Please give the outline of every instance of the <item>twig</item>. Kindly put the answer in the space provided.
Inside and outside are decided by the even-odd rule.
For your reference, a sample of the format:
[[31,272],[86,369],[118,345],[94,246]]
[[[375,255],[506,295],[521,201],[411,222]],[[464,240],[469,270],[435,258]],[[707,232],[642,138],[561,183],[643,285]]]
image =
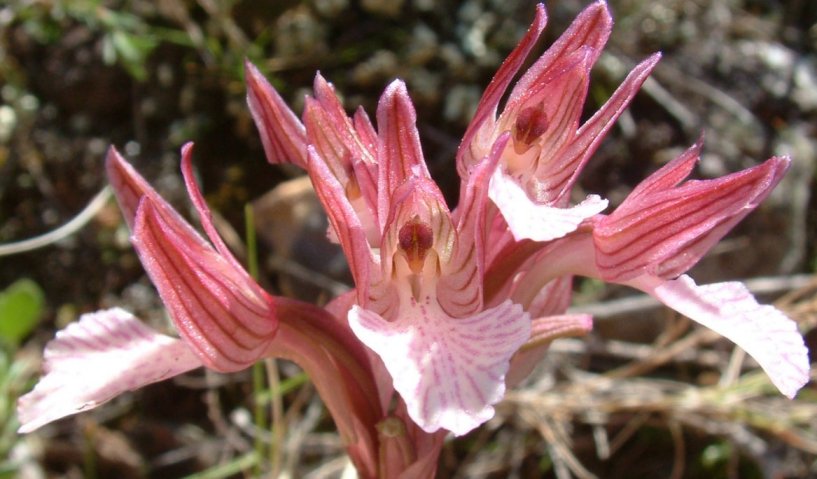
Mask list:
[[606,375],[611,378],[623,378],[641,375],[658,367],[668,362],[678,355],[685,351],[690,350],[704,343],[715,340],[720,338],[720,336],[708,329],[698,329],[689,335],[667,347],[656,351],[651,355],[642,360],[625,365],[607,372]]
[[647,422],[651,415],[649,412],[638,412],[610,442],[609,447],[609,455],[612,456]]
[[[642,344],[618,340],[590,341],[583,339],[564,338],[554,342],[549,348],[552,353],[573,354],[591,354],[595,356],[605,355],[623,359],[638,360],[646,360],[655,354],[656,346],[652,344]],[[687,362],[694,363],[701,366],[712,368],[716,368],[722,365],[724,360],[724,355],[715,351],[707,350],[686,350],[680,352],[671,359],[678,363]]]
[[719,386],[726,387],[735,383],[739,378],[746,355],[745,351],[741,348],[735,347],[732,351],[728,365],[724,370],[719,381]]
[[89,222],[105,205],[110,198],[112,193],[110,187],[106,186],[95,196],[81,212],[63,226],[39,236],[11,243],[0,244],[0,257],[31,251],[53,244],[77,232]]
[[[649,77],[640,89],[650,96],[673,117],[678,121],[685,132],[692,133],[700,123],[696,114],[685,106],[682,102],[678,100],[653,77]],[[628,68],[623,60],[617,56],[609,53],[603,53],[596,67],[604,71],[610,76],[623,77]]]
[[677,420],[671,419],[668,423],[668,428],[671,435],[674,447],[674,459],[670,479],[682,479],[685,466],[685,445],[683,435],[683,430],[681,425]]
[[676,88],[696,93],[710,101],[732,115],[742,123],[748,125],[757,125],[760,123],[755,115],[738,101],[730,95],[706,82],[687,74],[680,70],[673,67],[667,63],[662,63],[656,70],[656,75],[662,77],[663,81],[671,83]]
[[519,413],[526,421],[537,429],[547,443],[553,460],[557,478],[570,477],[565,468],[581,479],[596,479],[597,477],[582,465],[573,453],[568,443],[569,439],[568,435],[564,429],[564,425],[554,418],[545,416],[540,409],[526,408]]

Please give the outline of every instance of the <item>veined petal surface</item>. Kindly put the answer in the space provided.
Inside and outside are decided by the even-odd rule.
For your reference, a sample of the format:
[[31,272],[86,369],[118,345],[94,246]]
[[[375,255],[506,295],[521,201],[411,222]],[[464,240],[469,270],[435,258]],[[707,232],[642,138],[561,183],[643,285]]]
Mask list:
[[94,408],[122,393],[187,372],[203,364],[183,341],[155,332],[131,314],[119,308],[113,308],[83,315],[79,321],[58,332],[55,339],[48,343],[44,355],[44,369],[46,373],[32,391],[18,401],[18,416],[21,423],[20,433],[30,432],[48,423],[67,416]]
[[623,282],[645,273],[672,279],[688,270],[737,223],[758,206],[782,178],[790,163],[788,157],[773,157],[761,164],[723,177],[707,180],[691,180],[678,185],[697,160],[700,144],[696,144],[686,152],[659,170],[641,185],[610,215],[597,222],[593,231],[597,251],[596,262],[605,279]]
[[349,314],[349,322],[356,336],[380,356],[394,381],[394,386],[406,403],[410,417],[426,432],[434,432],[442,428],[459,435],[465,434],[491,418],[494,412],[492,406],[503,397],[505,389],[505,378],[511,356],[530,336],[530,317],[518,306],[508,300],[496,307],[467,318],[450,318],[433,301],[422,304],[414,303],[410,307],[402,308],[397,319],[391,322],[368,310],[354,305]]
[[148,197],[144,197],[137,212],[132,241],[145,268],[156,286],[180,333],[208,367],[220,371],[235,371],[248,367],[265,355],[278,327],[278,320],[274,311],[274,301],[245,272],[204,242],[194,240],[184,223],[169,222],[156,208]]
[[774,385],[787,397],[793,398],[796,393],[809,379],[809,364],[808,351],[794,321],[772,306],[759,304],[745,286],[737,281],[698,286],[690,276],[683,275],[677,279],[663,282],[654,278],[640,278],[630,284],[649,293],[664,304],[729,339],[742,348],[758,362],[768,375]]
[[273,164],[284,163],[291,163],[306,168],[306,149],[307,143],[305,127],[280,96],[253,64],[248,61],[245,64],[245,80],[247,84],[247,101],[261,138],[268,161]]

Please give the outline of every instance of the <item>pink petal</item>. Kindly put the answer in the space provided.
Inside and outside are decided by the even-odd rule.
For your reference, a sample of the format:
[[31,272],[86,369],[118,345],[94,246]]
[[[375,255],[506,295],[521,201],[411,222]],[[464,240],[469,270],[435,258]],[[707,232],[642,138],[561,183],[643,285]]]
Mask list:
[[809,380],[809,364],[808,351],[794,321],[772,306],[759,304],[743,284],[738,282],[729,282],[698,286],[689,276],[683,275],[676,280],[662,281],[656,278],[643,277],[633,280],[628,284],[643,290],[668,306],[729,339],[742,348],[758,362],[768,375],[772,382],[782,393],[790,398]]
[[[440,275],[440,269],[447,270],[446,266],[460,249],[451,215],[437,184],[428,177],[414,176],[409,178],[390,195],[389,204],[390,208],[380,248],[380,265],[383,277],[389,279],[389,283],[407,285],[406,275],[409,271],[399,274],[393,269],[396,262],[395,258],[399,256],[408,269],[409,258],[402,246],[401,232],[404,226],[418,222],[428,228],[430,243],[411,261],[417,261],[414,266],[425,265],[424,275],[430,274],[436,277]],[[436,260],[431,266],[431,257],[425,254],[433,250]],[[367,306],[368,309],[372,309],[382,314],[379,309]],[[377,295],[370,294],[376,299]]]
[[245,272],[201,240],[181,221],[171,221],[159,212],[150,198],[145,196],[137,212],[132,241],[146,270],[152,279],[178,330],[207,367],[221,371],[235,371],[247,367],[265,355],[278,327],[274,301]]
[[58,332],[55,339],[48,343],[44,355],[46,373],[32,391],[18,400],[18,416],[21,423],[20,433],[30,432],[48,423],[72,414],[95,408],[122,393],[181,374],[203,364],[184,342],[155,332],[129,313],[118,308],[83,315],[79,321]]
[[343,184],[347,184],[351,161],[351,154],[345,146],[339,130],[333,123],[333,119],[329,118],[327,112],[317,100],[307,97],[303,116],[310,145],[314,147],[330,168],[334,176]]
[[[550,281],[535,294],[526,309],[533,317],[560,315],[564,313],[571,304],[572,294],[572,281],[573,277],[569,275],[560,276]],[[527,279],[522,279],[523,284]],[[530,281],[534,284],[538,281]],[[546,258],[541,261],[547,261]]]
[[545,204],[538,204],[532,201],[515,180],[498,169],[492,178],[489,188],[489,196],[498,207],[508,224],[510,230],[516,240],[530,239],[536,241],[548,241],[562,237],[576,230],[583,221],[599,213],[606,208],[608,202],[596,195],[590,195],[579,204],[569,208],[561,208]]
[[315,149],[310,146],[308,171],[316,192],[327,213],[332,229],[337,236],[348,262],[357,288],[360,301],[365,299],[370,278],[370,265],[374,260],[361,220],[346,195],[342,186]]
[[109,180],[129,228],[133,229],[133,225],[139,203],[143,197],[148,197],[160,213],[170,221],[183,224],[190,234],[195,236],[195,240],[202,244],[207,244],[189,225],[118,152],[115,148],[110,147],[106,157],[106,171]]
[[[654,54],[634,68],[605,104],[575,132],[575,138],[562,146],[560,151],[554,154],[555,161],[541,163],[535,174],[536,177],[547,181],[550,192],[548,196],[556,200],[566,197],[570,192],[579,175],[608,132],[620,115],[624,112],[642,84],[660,59],[661,54]],[[547,171],[542,170],[547,167]]]
[[192,165],[192,155],[193,143],[191,142],[182,146],[182,159],[181,168],[186,187],[191,200],[198,213],[200,221],[205,232],[215,248],[237,271],[243,271],[243,267],[235,258],[218,233],[213,223],[211,212],[195,180]]
[[[613,214],[600,220],[594,227],[593,235],[597,250],[596,263],[604,278],[621,282],[645,273],[666,278],[676,277],[690,268],[736,224],[755,208],[781,179],[791,161],[787,158],[773,157],[762,164],[718,179],[686,182],[680,186],[664,190],[657,189],[660,185],[675,183],[680,175],[666,169],[657,171],[658,179],[649,181],[648,185],[635,191],[636,197],[627,199]],[[689,171],[691,161],[688,153],[669,165],[683,172]]]
[[409,178],[415,176],[430,178],[423,156],[416,124],[416,114],[403,82],[395,79],[386,89],[380,99],[377,111],[377,120],[379,133],[377,159],[379,167],[379,178],[378,185],[379,197],[378,216],[381,222],[382,231],[389,213],[390,195]]
[[307,142],[305,128],[273,87],[267,81],[254,65],[246,60],[245,65],[245,80],[247,84],[247,99],[250,110],[260,134],[267,158],[270,163],[292,163],[305,168],[306,162],[306,148]]
[[679,186],[692,172],[699,160],[703,144],[703,135],[701,135],[697,142],[676,158],[672,160],[642,181],[635,187],[622,204],[615,211],[620,215],[637,211],[650,196],[659,194]]
[[612,29],[613,22],[605,2],[597,1],[586,8],[576,18],[568,28],[546,52],[530,67],[513,88],[508,100],[509,104],[515,103],[527,95],[541,79],[559,60],[584,47],[589,47],[594,53],[589,64],[595,63],[608,39]]
[[351,164],[357,161],[362,161],[368,164],[374,164],[374,146],[369,142],[369,138],[364,140],[359,137],[355,126],[346,113],[332,86],[318,73],[314,83],[315,98],[307,98],[304,120],[310,145],[314,146],[323,159],[327,162],[336,177],[344,184],[348,181],[348,177],[351,172]]
[[374,163],[374,157],[376,149],[376,133],[367,118],[365,112],[359,109],[355,120],[350,119],[346,113],[340,100],[336,94],[333,86],[318,73],[314,82],[315,97],[325,116],[326,126],[331,129],[336,137],[351,155],[353,159],[361,159],[369,163]]
[[545,316],[536,318],[531,321],[531,333],[530,338],[522,348],[523,349],[537,346],[543,343],[549,343],[558,338],[585,335],[592,331],[593,325],[593,320],[591,315],[587,314],[567,314],[563,315]]
[[477,107],[474,117],[467,128],[457,153],[457,167],[461,178],[466,178],[469,161],[480,159],[481,154],[474,155],[470,150],[475,137],[477,133],[489,119],[493,121],[496,115],[498,105],[503,95],[521,66],[534,46],[546,24],[547,18],[544,5],[538,3],[534,19],[526,34],[512,52],[504,61],[486,89]]
[[362,142],[369,151],[376,151],[377,139],[377,133],[368,116],[368,115],[362,107],[358,107],[353,117],[354,128]]
[[343,189],[346,196],[355,210],[367,234],[367,238],[375,245],[379,242],[379,223],[377,219],[377,165],[375,161],[373,146],[368,142],[370,138],[364,140],[359,137],[351,119],[347,116],[331,85],[318,74],[315,80],[315,88],[316,98],[307,98],[304,114],[304,119],[310,144],[328,167]]
[[350,325],[359,339],[380,356],[394,381],[394,386],[406,403],[410,417],[426,432],[433,432],[443,428],[451,431],[456,435],[465,434],[491,418],[494,412],[492,406],[503,397],[505,389],[504,379],[512,355],[530,336],[529,316],[518,306],[506,300],[497,307],[471,317],[454,319],[446,315],[434,304],[414,304],[403,309],[395,321],[389,322],[371,311],[354,306],[349,314]]
[[[565,167],[561,165],[554,165],[554,150],[574,137],[578,128],[589,84],[589,76],[596,53],[589,47],[583,47],[562,58],[550,68],[546,75],[517,102],[508,104],[502,114],[501,124],[509,116],[516,122],[521,109],[528,107],[541,107],[547,122],[547,129],[534,142],[542,148],[539,163],[543,169],[558,171]],[[541,182],[547,182],[548,176],[544,174],[538,176]]]
[[483,229],[486,221],[486,207],[488,203],[488,187],[490,179],[509,140],[509,133],[499,137],[488,156],[472,168],[472,172],[468,175],[460,192],[461,199],[453,216],[458,233],[456,247],[450,261],[445,264],[437,285],[437,296],[444,310],[454,317],[470,316],[483,308],[482,280],[484,273],[484,245],[485,237]]

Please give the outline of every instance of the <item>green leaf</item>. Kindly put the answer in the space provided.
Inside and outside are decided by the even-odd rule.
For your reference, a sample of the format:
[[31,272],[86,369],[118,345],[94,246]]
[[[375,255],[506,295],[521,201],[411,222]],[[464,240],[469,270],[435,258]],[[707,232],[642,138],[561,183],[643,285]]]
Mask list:
[[44,294],[38,285],[30,279],[21,279],[12,284],[4,291],[0,293],[0,339],[14,346],[19,345],[23,338],[29,334],[36,326],[42,316],[44,304]]
[[142,35],[131,34],[120,31],[116,31],[110,34],[111,41],[116,52],[116,56],[132,76],[141,81],[147,77],[147,72],[145,65],[147,58],[153,50],[158,44],[156,40],[148,36]]

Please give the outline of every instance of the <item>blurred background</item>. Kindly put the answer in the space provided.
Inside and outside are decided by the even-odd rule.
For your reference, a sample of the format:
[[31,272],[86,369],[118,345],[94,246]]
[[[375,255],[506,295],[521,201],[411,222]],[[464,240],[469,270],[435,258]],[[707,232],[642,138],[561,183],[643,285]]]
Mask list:
[[[243,61],[254,62],[299,115],[317,69],[337,87],[349,112],[361,104],[371,115],[382,90],[393,78],[404,78],[417,109],[419,128],[429,169],[453,206],[459,188],[453,156],[484,87],[533,19],[533,0],[368,0],[258,1],[236,0],[100,1],[8,0],[0,4],[0,246],[51,232],[76,217],[106,184],[102,159],[113,144],[182,212],[190,212],[178,170],[180,145],[195,141],[194,161],[204,193],[230,246],[243,255],[245,211],[255,215],[262,283],[271,291],[323,303],[350,286],[343,258],[324,238],[326,220],[298,169],[268,166],[244,98]],[[617,205],[638,182],[705,134],[704,154],[696,175],[711,178],[754,165],[773,155],[792,155],[792,169],[779,188],[692,272],[699,283],[745,279],[763,300],[776,303],[798,321],[811,347],[816,346],[817,199],[812,195],[817,157],[817,2],[806,0],[620,0],[609,3],[616,22],[608,47],[596,66],[585,110],[588,117],[607,99],[632,66],[656,50],[665,57],[588,166],[577,193],[598,193]],[[777,396],[754,365],[728,344],[621,288],[588,281],[576,284],[576,306],[597,314],[597,328],[588,339],[557,341],[540,369],[498,409],[497,418],[465,437],[446,444],[438,477],[571,477],[776,478],[817,477],[817,390],[808,386],[794,402]],[[58,422],[25,437],[17,436],[14,400],[34,384],[45,342],[81,313],[119,305],[167,331],[165,312],[128,241],[128,232],[112,200],[88,214],[78,232],[32,250],[0,257],[0,477],[108,478],[253,477],[278,473],[283,477],[340,477],[346,465],[341,445],[308,380],[289,364],[278,364],[281,388],[253,388],[249,372],[221,376],[200,371],[129,394],[95,411]],[[251,455],[254,444],[271,438],[252,421],[254,403],[285,405],[274,471]],[[588,2],[556,0],[547,3],[549,22],[538,52],[553,41]]]

